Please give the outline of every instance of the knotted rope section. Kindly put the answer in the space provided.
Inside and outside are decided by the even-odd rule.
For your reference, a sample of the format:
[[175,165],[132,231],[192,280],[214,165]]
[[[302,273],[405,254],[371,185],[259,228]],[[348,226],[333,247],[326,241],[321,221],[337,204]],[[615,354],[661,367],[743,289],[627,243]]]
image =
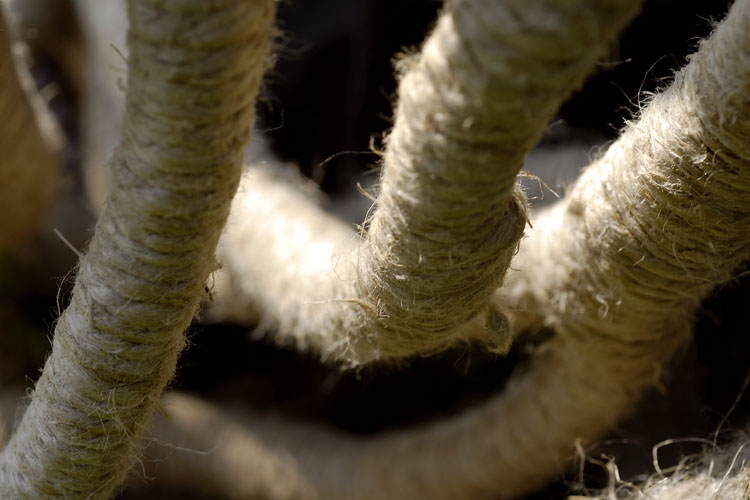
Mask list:
[[0,498],[27,499],[61,498],[74,499],[108,498],[129,469],[144,427],[164,387],[174,372],[177,356],[184,343],[183,333],[196,313],[209,273],[215,268],[214,251],[240,177],[240,164],[254,114],[253,103],[268,59],[269,39],[274,12],[274,1],[129,0],[129,71],[125,119],[121,142],[112,159],[113,190],[85,256],[81,259],[71,302],[56,325],[52,351],[21,423],[0,456]]

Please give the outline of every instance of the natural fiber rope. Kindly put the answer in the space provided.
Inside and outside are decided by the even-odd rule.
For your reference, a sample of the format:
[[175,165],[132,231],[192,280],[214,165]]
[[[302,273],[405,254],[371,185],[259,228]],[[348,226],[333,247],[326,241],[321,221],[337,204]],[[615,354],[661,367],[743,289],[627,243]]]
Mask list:
[[[601,159],[587,169],[566,200],[542,217],[520,249],[519,270],[510,283],[514,297],[556,330],[556,335],[503,394],[452,419],[414,429],[361,439],[250,417],[238,421],[194,400],[172,395],[165,404],[171,420],[160,419],[155,433],[162,441],[207,453],[185,453],[173,448],[159,468],[165,479],[205,487],[219,483],[226,497],[243,498],[255,495],[268,498],[510,498],[529,492],[558,473],[565,459],[573,454],[575,440],[586,442],[601,436],[630,410],[643,388],[658,383],[660,368],[684,338],[700,300],[717,284],[730,280],[738,267],[750,254],[750,0],[736,3],[728,16],[666,91],[658,96]],[[290,489],[281,491],[273,485],[285,479]],[[267,469],[245,465],[266,462]]]
[[[239,200],[234,208],[238,213],[220,253],[235,292],[218,300],[252,302],[285,335],[303,346],[314,346],[325,356],[355,365],[377,359],[400,357],[440,350],[460,338],[461,326],[485,313],[493,291],[500,285],[526,223],[525,201],[516,184],[516,174],[558,106],[581,82],[621,27],[638,11],[638,1],[488,0],[450,1],[418,57],[403,60],[395,127],[386,142],[381,187],[366,239],[347,255],[349,244],[339,249],[305,229],[310,209],[289,213],[281,203],[270,208],[260,192],[252,203]],[[486,322],[489,344],[508,345],[508,324],[493,310]],[[305,247],[289,248],[304,240],[322,252],[322,262],[303,267],[310,261]],[[325,216],[310,215],[309,226],[318,228]],[[278,211],[274,224],[267,224],[265,217]],[[260,242],[270,243],[277,251],[268,253]]]
[[123,138],[112,160],[113,190],[86,255],[81,260],[71,302],[57,323],[52,351],[21,424],[0,456],[0,499],[107,498],[120,483],[131,464],[144,427],[163,388],[173,374],[185,331],[196,312],[209,273],[215,268],[213,253],[239,179],[242,155],[254,113],[253,103],[268,56],[269,34],[274,12],[274,1],[129,0],[129,74]]
[[37,93],[23,57],[23,47],[11,37],[15,30],[11,19],[6,19],[5,7],[0,4],[0,122],[2,126],[0,133],[0,213],[2,217],[0,224],[0,251],[12,248],[34,233],[53,202],[58,188],[60,136],[40,97]]

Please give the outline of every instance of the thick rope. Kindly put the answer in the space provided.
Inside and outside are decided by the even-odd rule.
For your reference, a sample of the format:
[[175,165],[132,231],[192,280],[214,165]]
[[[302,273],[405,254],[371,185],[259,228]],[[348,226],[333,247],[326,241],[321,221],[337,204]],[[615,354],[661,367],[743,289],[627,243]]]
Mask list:
[[[173,449],[160,467],[165,479],[207,487],[214,481],[229,498],[394,498],[512,498],[531,491],[558,474],[578,441],[585,443],[600,437],[630,410],[644,388],[658,383],[661,367],[685,337],[698,304],[716,285],[728,281],[750,254],[750,0],[736,2],[728,16],[663,93],[658,95],[601,159],[588,168],[566,199],[536,222],[530,237],[523,242],[510,286],[511,296],[532,309],[532,315],[555,328],[556,335],[504,393],[458,416],[434,424],[363,439],[250,417],[235,420],[203,403],[173,395],[165,404],[171,420],[160,419],[155,434],[168,443],[208,453],[186,453]],[[273,485],[285,478],[290,489],[280,490]],[[245,465],[267,463],[267,469]]]
[[0,213],[2,217],[0,224],[0,251],[15,247],[39,229],[39,225],[54,201],[58,188],[60,135],[53,120],[46,111],[45,106],[36,90],[24,58],[23,46],[11,37],[15,30],[11,19],[6,19],[5,6],[0,5],[0,122],[2,126],[0,133]]
[[[277,324],[281,336],[322,352],[324,358],[355,365],[378,359],[396,358],[439,350],[462,337],[462,327],[472,320],[485,325],[489,344],[502,348],[508,345],[508,322],[486,305],[503,279],[526,223],[525,201],[515,182],[524,159],[563,100],[578,86],[618,32],[638,10],[639,1],[488,0],[450,1],[417,58],[403,60],[395,127],[386,142],[380,191],[365,239],[353,251],[348,243],[338,247],[342,231],[336,228],[336,241],[318,237],[304,226],[317,227],[327,217],[310,213],[313,208],[292,212],[279,204],[269,207],[260,192],[249,202],[238,200],[233,221],[220,254],[234,291],[216,299],[252,303],[268,321]],[[305,255],[307,246],[291,247],[299,242],[320,251],[320,263]],[[273,214],[274,224],[265,223],[267,214]],[[278,251],[267,253],[268,244]]]
[[269,35],[274,13],[274,1],[129,0],[129,75],[123,137],[112,161],[113,190],[86,254],[81,260],[71,302],[56,324],[52,351],[21,423],[0,456],[0,498],[36,500],[50,498],[83,499],[108,498],[122,480],[131,464],[144,427],[164,387],[173,374],[185,331],[195,314],[209,273],[215,268],[213,253],[239,180],[242,155],[254,113],[253,104],[268,56]]

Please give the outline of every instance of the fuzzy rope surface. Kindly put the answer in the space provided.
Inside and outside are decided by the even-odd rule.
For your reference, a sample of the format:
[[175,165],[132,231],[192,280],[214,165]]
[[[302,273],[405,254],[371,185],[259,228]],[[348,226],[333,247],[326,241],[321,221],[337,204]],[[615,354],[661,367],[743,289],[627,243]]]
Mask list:
[[19,43],[11,38],[13,33],[12,18],[6,19],[6,6],[0,5],[0,122],[2,126],[0,133],[0,211],[2,218],[0,225],[0,251],[14,247],[37,230],[41,221],[54,200],[58,186],[60,136],[52,119],[46,112],[26,66],[22,61],[24,54]]
[[[197,401],[174,395],[164,403],[173,418],[159,421],[156,435],[177,446],[208,452],[200,454],[169,450],[170,458],[160,465],[166,480],[205,486],[218,481],[227,497],[308,498],[512,498],[530,492],[558,473],[565,460],[572,456],[576,441],[589,442],[607,432],[632,406],[645,387],[658,383],[661,366],[685,338],[698,303],[718,284],[732,279],[739,264],[750,257],[750,0],[736,3],[726,18],[664,93],[659,94],[602,158],[589,167],[564,201],[540,218],[529,238],[523,241],[508,291],[516,302],[531,308],[529,316],[554,327],[557,335],[502,394],[462,414],[434,424],[363,439],[287,424],[269,423],[258,417],[232,418]],[[287,477],[289,489],[280,491],[272,485]],[[245,464],[268,463],[262,470]]]
[[654,477],[638,488],[627,500],[745,500],[750,497],[750,441],[745,437],[719,453],[709,454],[703,458],[701,466],[679,471],[670,477]]
[[123,137],[112,161],[113,190],[85,256],[81,260],[71,302],[56,324],[53,349],[21,423],[0,456],[0,497],[9,499],[108,498],[127,473],[145,425],[165,384],[173,375],[184,332],[196,312],[208,275],[215,267],[213,254],[239,179],[242,155],[254,113],[253,104],[268,56],[268,41],[274,13],[274,1],[130,0],[129,75]]
[[746,433],[738,438],[730,445],[717,450],[707,450],[699,457],[688,457],[682,460],[675,472],[667,476],[662,473],[655,474],[647,480],[639,484],[623,482],[616,478],[606,491],[583,495],[569,497],[569,500],[609,500],[614,498],[629,500],[746,500],[750,495],[750,441]]
[[[487,305],[494,291],[501,283],[526,223],[525,200],[516,186],[516,174],[558,106],[581,82],[613,38],[638,10],[638,1],[464,0],[450,1],[417,58],[403,60],[395,127],[386,142],[380,191],[365,239],[351,252],[351,245],[332,248],[326,234],[319,239],[303,225],[318,227],[324,216],[308,215],[311,209],[291,213],[280,204],[266,211],[262,193],[246,203],[238,199],[233,220],[220,253],[232,291],[217,300],[251,303],[288,339],[323,352],[323,357],[355,365],[378,359],[396,358],[439,350],[461,338],[463,326],[472,320],[484,324],[489,345],[508,346],[508,322]],[[293,244],[306,242],[317,250],[329,247],[334,251],[321,253],[322,263],[311,263],[305,248],[290,248]],[[282,210],[271,225],[265,222],[265,215]],[[268,252],[258,242],[274,242],[275,252]],[[270,282],[290,284],[283,287]]]

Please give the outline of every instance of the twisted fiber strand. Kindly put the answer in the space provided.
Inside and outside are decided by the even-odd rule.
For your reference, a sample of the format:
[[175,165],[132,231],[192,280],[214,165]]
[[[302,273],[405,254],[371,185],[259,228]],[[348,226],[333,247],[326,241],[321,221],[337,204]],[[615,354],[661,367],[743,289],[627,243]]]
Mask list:
[[13,247],[35,232],[54,199],[58,188],[59,138],[52,119],[44,110],[44,104],[36,93],[31,77],[19,54],[20,45],[10,37],[15,32],[12,18],[6,19],[5,7],[0,6],[0,121],[2,128],[0,135],[0,211],[3,215],[0,225],[0,251]]
[[[516,299],[533,307],[558,334],[501,395],[458,416],[434,424],[363,439],[283,423],[271,424],[257,417],[231,418],[196,401],[173,395],[165,403],[173,418],[160,421],[156,436],[168,436],[167,442],[210,453],[190,454],[174,450],[160,467],[165,480],[202,483],[220,480],[224,493],[233,499],[257,495],[272,498],[512,498],[531,491],[557,474],[578,440],[586,442],[601,436],[632,408],[643,388],[657,383],[661,367],[683,340],[698,302],[718,283],[727,281],[747,257],[750,244],[749,207],[750,117],[750,0],[736,3],[727,17],[665,92],[659,95],[600,160],[590,166],[564,202],[540,219],[521,249],[511,287]],[[287,477],[292,491],[276,492],[271,485]],[[259,462],[274,464],[260,471],[244,464]]]
[[0,498],[107,498],[122,480],[131,463],[144,426],[162,390],[174,372],[177,356],[183,345],[183,333],[196,313],[206,279],[215,266],[213,254],[239,179],[242,154],[253,117],[253,102],[266,64],[269,34],[274,12],[274,1],[131,0],[127,5],[131,28],[128,37],[130,59],[125,121],[122,140],[112,159],[113,190],[86,255],[81,259],[71,302],[56,325],[53,347],[24,418],[0,457]]
[[627,496],[627,500],[741,500],[746,500],[750,494],[750,441],[746,435],[736,440],[733,444],[715,452],[708,452],[695,464],[684,466],[670,477],[655,475],[643,484],[635,486],[634,490]]
[[746,500],[750,492],[750,441],[747,434],[740,433],[731,443],[720,448],[705,449],[701,455],[684,457],[674,471],[667,476],[661,470],[641,483],[622,482],[619,478],[605,491],[589,494],[594,496],[574,496],[570,500],[607,500],[615,497],[628,500]]
[[[260,216],[277,210],[264,210],[266,201],[259,198],[236,208],[244,212],[230,230],[243,233],[226,237],[242,244],[224,244],[222,258],[239,294],[221,299],[252,303],[286,335],[304,346],[315,346],[327,356],[354,365],[377,359],[400,357],[437,350],[455,341],[469,320],[486,321],[490,343],[507,344],[507,324],[492,310],[489,320],[481,318],[493,293],[501,283],[526,222],[525,201],[514,182],[526,154],[538,140],[546,124],[561,102],[577,87],[615,35],[637,11],[639,3],[621,1],[467,0],[450,2],[417,58],[404,60],[394,129],[386,142],[381,189],[365,240],[347,255],[350,244],[322,256],[325,273],[319,263],[306,267],[285,258],[292,257],[306,264],[311,260],[300,255],[305,249],[271,252],[261,259],[248,258],[255,243],[282,240],[275,248],[294,244],[303,224],[295,218],[310,219],[309,225],[316,227],[327,217],[309,214],[314,208],[273,216],[276,224],[266,224]],[[330,246],[330,241],[310,233],[303,240],[319,248]],[[291,284],[287,287],[254,285],[273,280]],[[332,282],[331,260],[344,275]],[[299,304],[315,304],[316,311]]]

